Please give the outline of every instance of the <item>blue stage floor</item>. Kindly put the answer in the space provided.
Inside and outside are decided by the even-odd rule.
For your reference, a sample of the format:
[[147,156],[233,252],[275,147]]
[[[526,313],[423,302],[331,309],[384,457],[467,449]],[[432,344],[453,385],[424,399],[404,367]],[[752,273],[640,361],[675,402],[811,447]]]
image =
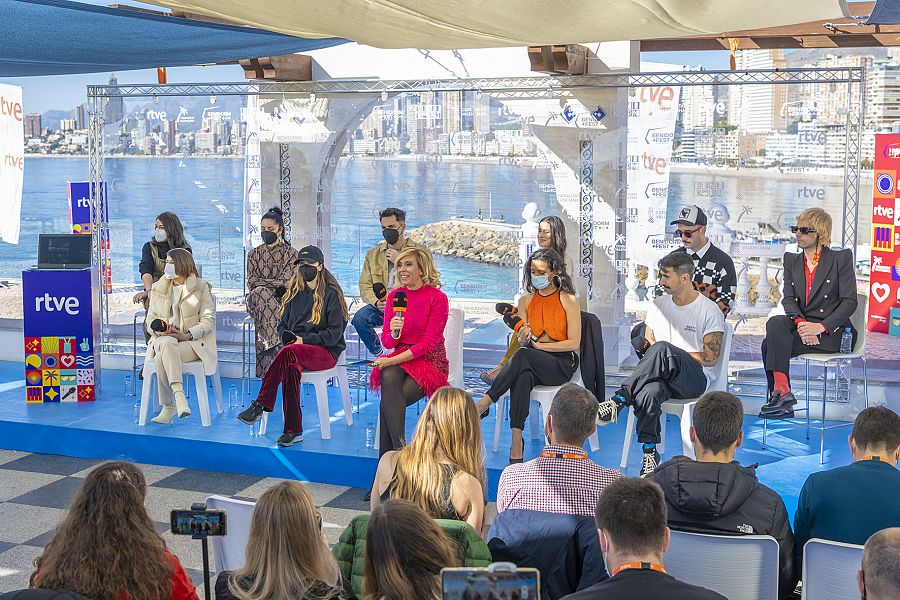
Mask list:
[[[338,390],[330,387],[330,404],[332,412],[332,440],[320,439],[317,412],[311,390],[304,397],[304,441],[284,450],[274,445],[283,425],[280,403],[269,420],[269,431],[264,437],[252,437],[250,428],[234,418],[241,408],[228,409],[228,389],[233,385],[240,391],[239,380],[222,379],[225,412],[217,416],[211,396],[212,426],[201,427],[195,392],[191,390],[192,417],[163,426],[150,423],[142,428],[134,423],[134,397],[124,395],[126,371],[103,371],[100,390],[96,402],[26,405],[21,363],[0,362],[0,448],[87,458],[122,459],[151,464],[289,478],[356,487],[369,487],[376,467],[377,451],[365,447],[366,426],[377,421],[377,396],[369,391],[367,403],[362,390],[351,389],[354,410],[359,396],[360,412],[353,415],[354,424],[348,428],[343,418]],[[812,429],[810,440],[806,440],[804,426],[770,422],[767,450],[761,450],[762,422],[749,415],[744,421],[745,441],[736,458],[744,465],[758,463],[760,480],[782,494],[792,517],[799,492],[808,473],[850,462],[846,439],[851,429],[843,427],[826,433],[825,466],[819,466],[819,432]],[[498,453],[491,451],[496,410],[482,422],[485,429],[490,498],[494,499],[500,474],[508,462],[509,428],[504,428]],[[624,419],[620,424],[600,429],[600,450],[591,457],[600,464],[618,468],[625,428]],[[672,417],[667,424],[667,458],[681,452],[678,420]],[[540,452],[544,439],[526,439],[525,458],[532,458]],[[638,473],[641,453],[635,441],[627,471],[630,476]],[[416,419],[416,406],[407,409],[407,426],[410,434]]]

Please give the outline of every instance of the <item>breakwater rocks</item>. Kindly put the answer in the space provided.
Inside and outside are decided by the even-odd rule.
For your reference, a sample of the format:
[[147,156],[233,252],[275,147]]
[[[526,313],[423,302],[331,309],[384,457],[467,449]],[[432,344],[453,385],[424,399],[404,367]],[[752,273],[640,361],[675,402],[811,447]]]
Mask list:
[[431,223],[421,226],[410,233],[411,239],[428,247],[432,253],[447,256],[453,256],[470,260],[494,264],[516,265],[519,255],[518,226],[479,220],[461,219]]

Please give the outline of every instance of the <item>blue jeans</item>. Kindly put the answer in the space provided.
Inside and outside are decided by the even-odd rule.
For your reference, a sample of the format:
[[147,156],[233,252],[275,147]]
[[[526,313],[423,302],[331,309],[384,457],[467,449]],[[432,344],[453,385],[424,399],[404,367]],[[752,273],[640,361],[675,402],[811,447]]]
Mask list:
[[357,311],[352,320],[352,324],[356,330],[361,340],[372,355],[379,355],[382,351],[382,346],[375,328],[383,325],[384,319],[384,313],[368,303]]

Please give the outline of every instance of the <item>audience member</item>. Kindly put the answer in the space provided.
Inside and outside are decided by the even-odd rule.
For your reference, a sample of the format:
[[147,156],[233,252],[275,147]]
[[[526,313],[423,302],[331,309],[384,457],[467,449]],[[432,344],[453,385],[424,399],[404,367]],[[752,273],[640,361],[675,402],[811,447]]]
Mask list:
[[337,600],[347,597],[342,590],[340,571],[322,533],[322,519],[309,493],[300,482],[284,481],[270,488],[259,497],[252,514],[244,566],[234,572],[224,571],[219,574],[215,586],[216,600]]
[[374,508],[368,523],[365,550],[365,577],[363,587],[367,599],[375,600],[437,600],[441,598],[440,570],[444,568],[460,566],[457,549],[438,524],[416,505],[406,500],[392,499],[380,504]]
[[668,525],[675,530],[712,533],[771,535],[779,542],[779,597],[786,598],[793,594],[797,580],[794,573],[794,540],[784,503],[778,494],[758,481],[753,467],[743,467],[733,459],[736,451],[742,442],[743,405],[737,397],[727,392],[715,391],[704,394],[695,405],[690,436],[695,449],[696,461],[684,456],[678,456],[662,464],[649,477],[663,488],[668,509]]
[[485,482],[484,449],[479,418],[470,395],[462,389],[444,386],[433,394],[424,408],[410,443],[399,450],[385,453],[381,458],[372,488],[371,501],[372,509],[387,498],[401,498],[413,502],[433,518],[466,521],[479,533],[483,529]]
[[715,303],[694,289],[692,278],[695,269],[693,260],[687,253],[675,251],[659,260],[660,282],[667,294],[654,300],[647,313],[645,334],[650,346],[636,367],[613,396],[599,405],[597,424],[601,426],[616,422],[623,407],[630,406],[636,415],[638,442],[642,444],[643,458],[640,474],[644,476],[654,471],[661,460],[655,446],[660,442],[660,426],[661,404],[671,398],[693,398],[701,395],[716,378],[715,367],[719,360],[725,328],[724,316]]
[[35,563],[36,570],[31,577],[31,587],[54,590],[66,590],[84,595],[92,600],[197,600],[195,588],[176,557],[169,551],[144,506],[147,485],[142,472],[133,464],[122,462],[108,462],[90,472],[70,503],[69,511]]
[[560,385],[570,381],[578,366],[578,352],[581,342],[581,315],[572,280],[568,273],[562,256],[552,249],[539,249],[530,256],[524,268],[523,285],[528,292],[519,299],[516,334],[522,347],[514,353],[510,361],[501,371],[477,405],[480,414],[486,416],[490,406],[509,392],[510,398],[509,418],[512,436],[509,464],[522,463],[524,448],[522,433],[530,408],[531,391],[538,385]]
[[394,274],[396,261],[400,252],[408,248],[426,249],[406,236],[406,212],[398,208],[385,208],[379,215],[384,240],[367,251],[359,279],[359,288],[361,300],[364,304],[354,315],[352,323],[362,341],[370,353],[377,355],[382,353],[382,345],[375,330],[383,325],[385,305],[385,294],[394,287]]
[[862,600],[900,600],[900,528],[895,527],[882,530],[871,536],[866,542],[864,548],[861,568],[857,573],[857,582]]
[[866,408],[857,415],[849,442],[853,462],[849,465],[809,475],[801,491],[794,520],[797,574],[801,573],[802,548],[809,539],[816,538],[862,545],[873,534],[882,529],[900,526],[900,472],[896,469],[900,454],[900,417],[886,406]]
[[601,493],[595,515],[604,560],[611,577],[595,585],[565,597],[569,600],[724,600],[723,596],[707,589],[684,583],[667,574],[663,565],[663,556],[669,545],[670,532],[666,524],[666,505],[660,487],[653,482],[637,478],[620,478],[609,484]]
[[621,472],[601,466],[592,461],[583,449],[584,442],[596,429],[597,402],[595,396],[579,385],[567,382],[557,392],[546,417],[545,432],[548,444],[537,458],[527,462],[507,467],[501,475],[497,496],[497,511],[522,509],[589,516],[593,516],[600,494],[606,485],[624,476]]
[[256,377],[262,377],[273,361],[281,345],[277,330],[281,300],[294,273],[297,250],[293,248],[285,237],[285,230],[282,209],[273,207],[261,217],[260,231],[263,243],[250,251],[247,257],[247,286],[246,305],[248,314],[253,318],[255,327]]

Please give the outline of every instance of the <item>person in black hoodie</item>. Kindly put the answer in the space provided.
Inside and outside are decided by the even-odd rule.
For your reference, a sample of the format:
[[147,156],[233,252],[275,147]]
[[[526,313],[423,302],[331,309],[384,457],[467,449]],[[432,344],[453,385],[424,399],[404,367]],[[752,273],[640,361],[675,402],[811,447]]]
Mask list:
[[333,367],[345,348],[344,333],[348,320],[348,311],[342,290],[336,279],[324,266],[324,255],[317,246],[307,246],[299,250],[295,264],[299,265],[282,299],[278,334],[284,346],[278,353],[265,375],[257,399],[245,410],[238,414],[238,420],[251,425],[261,418],[263,412],[273,412],[279,384],[281,384],[285,422],[284,434],[277,441],[278,446],[286,447],[302,440],[302,416],[300,406],[300,380],[304,370],[325,370]]
[[668,509],[668,524],[673,530],[715,534],[741,534],[770,535],[779,543],[779,598],[788,598],[793,594],[797,581],[794,571],[794,539],[784,502],[776,492],[759,482],[753,467],[744,467],[734,460],[735,451],[742,443],[743,405],[737,397],[727,392],[716,391],[705,393],[696,404],[690,434],[697,460],[682,456],[677,456],[661,465],[647,477],[662,486]]

